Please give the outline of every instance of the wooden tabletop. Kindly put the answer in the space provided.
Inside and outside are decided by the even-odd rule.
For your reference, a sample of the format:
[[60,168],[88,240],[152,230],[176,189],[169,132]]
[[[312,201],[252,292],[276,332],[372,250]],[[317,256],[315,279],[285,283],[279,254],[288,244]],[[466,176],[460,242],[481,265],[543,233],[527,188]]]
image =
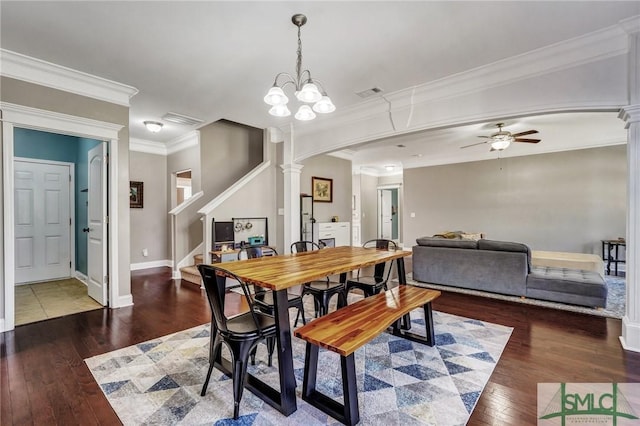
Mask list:
[[374,265],[383,262],[393,260],[412,255],[411,251],[398,250],[394,251],[348,246],[343,246],[332,248],[326,248],[307,252],[258,258],[215,265],[232,273],[250,283],[274,290],[283,290],[307,282],[324,278],[329,275],[344,273],[363,267]]

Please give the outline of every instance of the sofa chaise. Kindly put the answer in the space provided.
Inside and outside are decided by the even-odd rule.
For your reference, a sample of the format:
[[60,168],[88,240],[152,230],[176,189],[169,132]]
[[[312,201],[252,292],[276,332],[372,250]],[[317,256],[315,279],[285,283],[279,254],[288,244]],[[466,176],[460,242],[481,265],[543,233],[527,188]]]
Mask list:
[[435,237],[417,238],[417,244],[413,248],[413,279],[422,282],[551,301],[593,307],[606,307],[607,287],[602,275],[595,271],[543,266],[531,266],[531,251],[527,245],[515,242],[487,240],[446,239]]

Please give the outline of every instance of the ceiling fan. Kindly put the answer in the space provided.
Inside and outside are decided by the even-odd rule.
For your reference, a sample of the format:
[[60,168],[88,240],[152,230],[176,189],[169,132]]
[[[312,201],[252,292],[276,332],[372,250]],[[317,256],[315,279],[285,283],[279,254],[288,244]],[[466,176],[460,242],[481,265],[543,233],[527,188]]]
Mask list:
[[461,147],[462,148],[466,148],[487,143],[491,143],[491,147],[490,151],[501,151],[509,147],[512,142],[538,143],[542,140],[536,139],[523,138],[521,137],[537,133],[539,132],[536,130],[530,130],[513,134],[509,131],[501,130],[505,123],[497,123],[498,132],[494,133],[489,136],[477,136],[488,140],[481,142]]

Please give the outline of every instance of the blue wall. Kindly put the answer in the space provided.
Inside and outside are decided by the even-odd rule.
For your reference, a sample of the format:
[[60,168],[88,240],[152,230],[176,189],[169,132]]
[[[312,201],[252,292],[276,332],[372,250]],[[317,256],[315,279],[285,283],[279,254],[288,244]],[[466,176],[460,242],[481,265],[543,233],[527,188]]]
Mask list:
[[87,275],[87,234],[81,231],[87,226],[87,192],[81,192],[88,187],[88,175],[87,152],[100,143],[100,141],[27,129],[15,128],[14,133],[14,156],[18,157],[74,163],[75,167],[75,186],[74,190],[75,202],[75,245],[76,249],[75,262],[76,270]]

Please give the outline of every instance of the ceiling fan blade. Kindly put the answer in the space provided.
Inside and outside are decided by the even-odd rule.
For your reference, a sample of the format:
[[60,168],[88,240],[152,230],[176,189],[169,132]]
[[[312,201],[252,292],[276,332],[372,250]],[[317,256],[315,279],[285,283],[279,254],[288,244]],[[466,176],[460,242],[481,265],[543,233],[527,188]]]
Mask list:
[[490,150],[490,152],[497,151],[499,150],[496,150],[496,149],[492,147]]
[[485,142],[481,142],[473,144],[460,147],[461,149],[470,147],[483,144],[488,143],[488,141],[483,141]]
[[516,137],[528,135],[538,133],[538,131],[536,130],[528,130],[530,131],[526,131],[518,133],[512,134],[512,135],[515,139]]
[[533,139],[521,138],[518,138],[514,139],[514,142],[518,142],[533,143],[538,143],[542,140],[538,139]]
[[492,138],[489,136],[476,136],[479,138]]

